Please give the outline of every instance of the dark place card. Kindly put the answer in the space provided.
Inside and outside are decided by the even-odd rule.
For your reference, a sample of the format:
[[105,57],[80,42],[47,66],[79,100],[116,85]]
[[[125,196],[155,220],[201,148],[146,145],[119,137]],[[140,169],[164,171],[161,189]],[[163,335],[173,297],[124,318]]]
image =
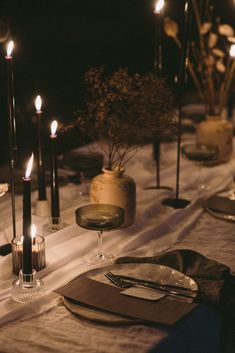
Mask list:
[[167,325],[172,325],[196,308],[199,304],[185,302],[168,297],[167,296],[155,302],[127,296],[121,295],[122,288],[118,288],[90,279],[85,275],[81,275],[64,286],[55,290],[55,292],[65,297],[78,301],[80,305],[84,304],[104,311],[113,313],[132,318],[135,318],[143,320],[147,322],[164,324]]
[[235,200],[233,200],[220,196],[215,195],[210,198],[205,202],[204,207],[207,208],[211,209],[211,210],[228,214],[235,215]]

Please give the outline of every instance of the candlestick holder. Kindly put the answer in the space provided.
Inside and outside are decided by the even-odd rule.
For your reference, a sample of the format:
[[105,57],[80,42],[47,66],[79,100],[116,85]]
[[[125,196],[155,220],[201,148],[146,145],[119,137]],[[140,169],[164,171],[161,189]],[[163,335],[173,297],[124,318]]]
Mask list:
[[155,189],[164,190],[172,190],[172,188],[168,186],[164,186],[160,184],[160,147],[161,143],[158,138],[153,143],[153,157],[155,161],[156,165],[156,185],[147,187],[144,189],[149,190]]
[[[37,271],[39,271],[46,267],[45,245],[45,238],[39,235],[37,235],[33,238],[32,243],[32,260],[33,268]],[[21,236],[17,236],[17,237],[13,239],[11,243],[12,249],[12,259],[13,273],[17,275],[18,275],[23,266],[23,237]]]
[[180,164],[181,144],[181,134],[182,124],[181,126],[182,113],[181,104],[179,107],[178,125],[178,129],[177,148],[177,156],[176,175],[176,186],[175,197],[171,198],[166,198],[168,199],[163,200],[162,204],[166,206],[171,207],[177,209],[179,209],[187,207],[190,203],[190,201],[179,197],[180,179]]
[[35,206],[34,212],[37,216],[45,218],[50,216],[50,209],[48,200],[37,200]]
[[176,176],[176,185],[175,198],[170,198],[163,200],[162,204],[166,206],[175,208],[176,209],[184,208],[189,205],[190,201],[186,199],[179,198],[180,178],[180,161],[181,145],[182,123],[182,97],[185,92],[185,89],[187,81],[187,71],[189,60],[189,41],[191,30],[192,15],[192,11],[193,1],[191,0],[185,0],[184,21],[185,19],[184,28],[184,32],[183,43],[181,52],[180,63],[179,71],[177,79],[177,84],[179,92],[179,107],[178,122],[177,145],[177,153]]
[[13,281],[12,286],[12,298],[16,301],[22,303],[29,303],[43,295],[44,291],[44,285],[42,281],[37,276],[37,272],[33,268],[33,270],[32,274],[25,274],[24,275],[23,270],[20,270],[18,279]]
[[50,222],[47,226],[49,232],[55,232],[65,227],[65,224],[62,222],[61,217],[52,217],[50,218]]

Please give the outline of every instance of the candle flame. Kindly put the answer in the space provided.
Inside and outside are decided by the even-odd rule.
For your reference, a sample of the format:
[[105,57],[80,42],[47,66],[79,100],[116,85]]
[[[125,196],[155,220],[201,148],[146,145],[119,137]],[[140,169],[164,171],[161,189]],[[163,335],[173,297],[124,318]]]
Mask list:
[[13,41],[10,41],[7,46],[7,56],[10,57],[11,57],[12,51],[13,51],[14,43]]
[[56,135],[56,131],[58,126],[58,124],[56,120],[54,120],[51,124],[51,136],[55,136]]
[[235,44],[232,44],[230,48],[230,56],[235,59]]
[[155,12],[156,14],[160,14],[160,13],[162,10],[164,6],[164,0],[158,0],[155,5]]
[[37,231],[36,225],[34,224],[32,224],[31,229],[31,235],[32,239],[35,238]]
[[35,107],[37,112],[40,112],[41,111],[42,101],[40,95],[37,95],[36,99],[35,100]]
[[25,175],[25,179],[28,179],[30,177],[33,163],[34,156],[33,152],[29,160],[26,171]]

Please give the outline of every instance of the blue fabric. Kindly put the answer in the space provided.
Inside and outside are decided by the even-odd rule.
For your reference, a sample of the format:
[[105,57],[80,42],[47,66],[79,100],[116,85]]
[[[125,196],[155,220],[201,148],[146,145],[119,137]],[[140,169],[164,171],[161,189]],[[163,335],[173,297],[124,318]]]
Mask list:
[[165,328],[168,333],[168,337],[155,347],[154,347],[147,353],[224,353],[221,349],[220,335],[221,331],[221,321],[213,311],[204,305],[201,305],[171,328]]

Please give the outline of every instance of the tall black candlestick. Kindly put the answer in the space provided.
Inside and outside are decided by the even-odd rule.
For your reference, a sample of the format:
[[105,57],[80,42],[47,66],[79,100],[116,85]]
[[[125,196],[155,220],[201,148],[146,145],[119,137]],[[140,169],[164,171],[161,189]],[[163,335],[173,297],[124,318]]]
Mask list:
[[23,179],[23,274],[32,274],[32,248],[31,225],[31,180],[30,176],[33,156],[32,156],[29,162],[27,170],[25,177]]
[[182,123],[182,97],[187,80],[187,66],[189,58],[190,31],[191,27],[192,13],[192,0],[186,0],[185,4],[184,17],[184,30],[183,43],[181,52],[179,73],[178,77],[179,97],[179,104],[178,125],[177,148],[177,154],[176,177],[176,193],[174,199],[167,199],[163,201],[163,204],[174,208],[183,208],[187,206],[190,202],[189,200],[179,198],[179,191],[180,169],[181,143]]
[[44,156],[43,140],[42,121],[42,113],[41,109],[37,109],[36,111],[37,119],[37,132],[38,136],[37,157],[37,166],[38,186],[38,200],[45,200],[47,199],[46,194],[46,184],[45,177]]
[[192,16],[192,0],[187,0],[185,4],[185,9],[184,18],[185,18],[183,43],[181,55],[179,75],[179,79],[178,81],[180,94],[179,101],[180,99],[179,106],[178,131],[177,148],[177,167],[176,188],[176,199],[179,199],[179,188],[180,166],[181,145],[182,119],[182,98],[184,87],[187,81],[187,66],[189,58],[189,45],[190,31]]
[[56,148],[57,136],[56,134],[52,132],[50,136],[51,142],[51,209],[52,223],[54,222],[55,223],[56,221],[60,216],[59,191],[58,183],[58,179],[57,157]]
[[16,230],[15,207],[15,175],[14,171],[16,158],[17,149],[16,138],[16,132],[15,111],[14,88],[12,55],[11,54],[13,47],[13,42],[10,42],[8,45],[7,55],[5,56],[7,68],[7,79],[8,101],[8,128],[9,150],[9,157],[10,179],[11,190],[12,212],[13,236],[15,239],[16,235]]
[[[163,67],[162,46],[163,21],[164,1],[165,0],[158,0],[155,6],[154,14],[155,16],[155,47],[154,66],[154,70],[157,76],[160,77],[162,76]],[[156,164],[156,186],[154,187],[149,187],[146,189],[166,189],[171,190],[171,188],[167,186],[164,186],[160,185],[160,170],[161,148],[161,142],[160,138],[157,137],[153,142],[153,153]]]

